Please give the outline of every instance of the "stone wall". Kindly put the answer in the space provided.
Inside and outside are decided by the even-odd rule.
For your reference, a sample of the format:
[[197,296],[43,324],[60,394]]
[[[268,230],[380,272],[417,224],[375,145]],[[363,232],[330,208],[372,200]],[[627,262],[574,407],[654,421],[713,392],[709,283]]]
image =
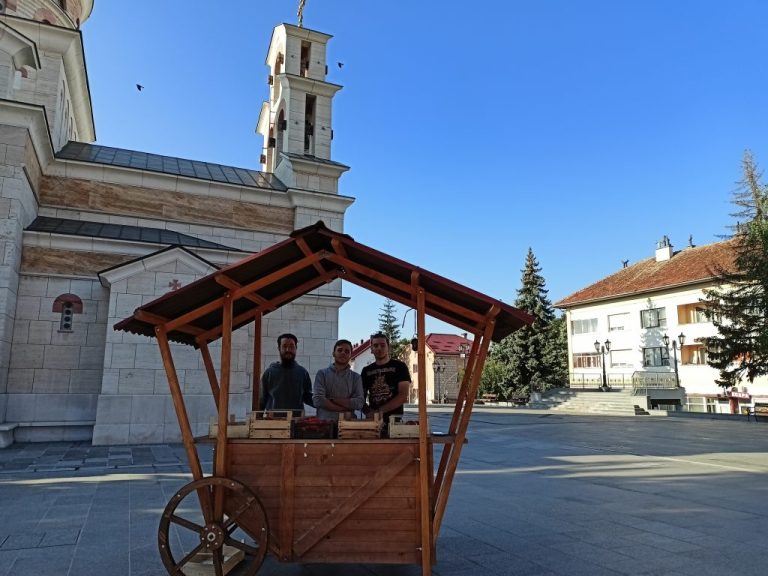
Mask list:
[[[52,440],[68,438],[66,430],[71,427],[87,426],[95,420],[96,401],[101,385],[105,335],[106,331],[108,291],[96,280],[22,275],[20,278],[7,387],[9,420],[36,428],[35,439]],[[82,304],[82,311],[74,314],[71,329],[62,329],[62,311],[54,311],[56,299],[64,295],[75,295]],[[48,430],[55,423],[57,431]]]

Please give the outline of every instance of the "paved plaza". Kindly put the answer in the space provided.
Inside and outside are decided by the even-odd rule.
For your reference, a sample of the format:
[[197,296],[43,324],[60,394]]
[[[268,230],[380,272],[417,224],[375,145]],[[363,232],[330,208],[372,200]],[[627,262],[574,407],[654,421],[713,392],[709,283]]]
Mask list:
[[[765,544],[768,540],[768,423],[687,418],[569,416],[499,408],[476,408],[439,539],[436,575],[532,575],[763,576],[766,572]],[[155,541],[160,513],[177,488],[190,480],[181,446],[92,447],[87,444],[14,445],[0,451],[0,576],[165,576]],[[280,564],[269,557],[258,575],[370,575],[417,576],[421,571],[415,566],[346,566]],[[437,430],[447,425],[449,412],[431,412],[432,426]],[[208,466],[212,456],[207,448],[201,456]]]

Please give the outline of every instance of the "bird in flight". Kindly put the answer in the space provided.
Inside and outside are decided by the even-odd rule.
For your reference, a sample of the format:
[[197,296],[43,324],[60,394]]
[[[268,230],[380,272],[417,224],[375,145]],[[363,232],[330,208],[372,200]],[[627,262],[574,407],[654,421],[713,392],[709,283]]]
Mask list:
[[144,88],[144,86],[139,84],[136,84],[136,87],[138,91],[142,91]]
[[337,62],[337,64],[340,69],[343,68],[344,64],[343,62]]

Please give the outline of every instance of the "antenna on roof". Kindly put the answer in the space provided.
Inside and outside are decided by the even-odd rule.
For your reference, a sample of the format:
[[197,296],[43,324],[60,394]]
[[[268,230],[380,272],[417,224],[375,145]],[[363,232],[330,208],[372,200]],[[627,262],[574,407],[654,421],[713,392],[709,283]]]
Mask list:
[[628,267],[629,259],[625,260],[622,260],[622,268],[624,268]]

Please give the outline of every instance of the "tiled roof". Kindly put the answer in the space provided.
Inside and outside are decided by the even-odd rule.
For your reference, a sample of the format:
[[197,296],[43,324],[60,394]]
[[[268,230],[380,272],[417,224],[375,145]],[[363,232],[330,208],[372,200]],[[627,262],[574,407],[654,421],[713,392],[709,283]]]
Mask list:
[[690,247],[674,253],[669,260],[657,262],[654,256],[622,269],[611,275],[566,297],[555,304],[559,308],[568,308],[580,304],[657,291],[663,289],[700,283],[712,280],[723,270],[734,271],[735,245],[736,240],[733,239],[697,247]]
[[349,169],[349,166],[343,164],[332,160],[319,158],[313,155],[308,154],[286,153],[284,151],[283,155],[284,154],[290,158],[295,159],[310,161],[331,166],[335,166],[341,168]]
[[240,250],[170,230],[155,228],[66,219],[42,216],[38,216],[29,226],[26,230],[31,231],[131,241],[202,248],[208,248],[233,251]]
[[370,349],[371,341],[368,339],[359,343],[360,344],[353,345],[351,357],[350,358],[351,360],[356,358],[366,351]]
[[148,171],[256,188],[286,191],[287,187],[273,174],[253,170],[142,152],[71,141],[64,146],[55,156],[60,159],[72,160],[138,169]]
[[[473,341],[458,335],[448,334],[439,334],[431,333],[426,337],[427,345],[435,354],[440,355],[460,354],[460,344],[466,344],[471,347]],[[467,353],[469,352],[469,348],[467,348]]]

